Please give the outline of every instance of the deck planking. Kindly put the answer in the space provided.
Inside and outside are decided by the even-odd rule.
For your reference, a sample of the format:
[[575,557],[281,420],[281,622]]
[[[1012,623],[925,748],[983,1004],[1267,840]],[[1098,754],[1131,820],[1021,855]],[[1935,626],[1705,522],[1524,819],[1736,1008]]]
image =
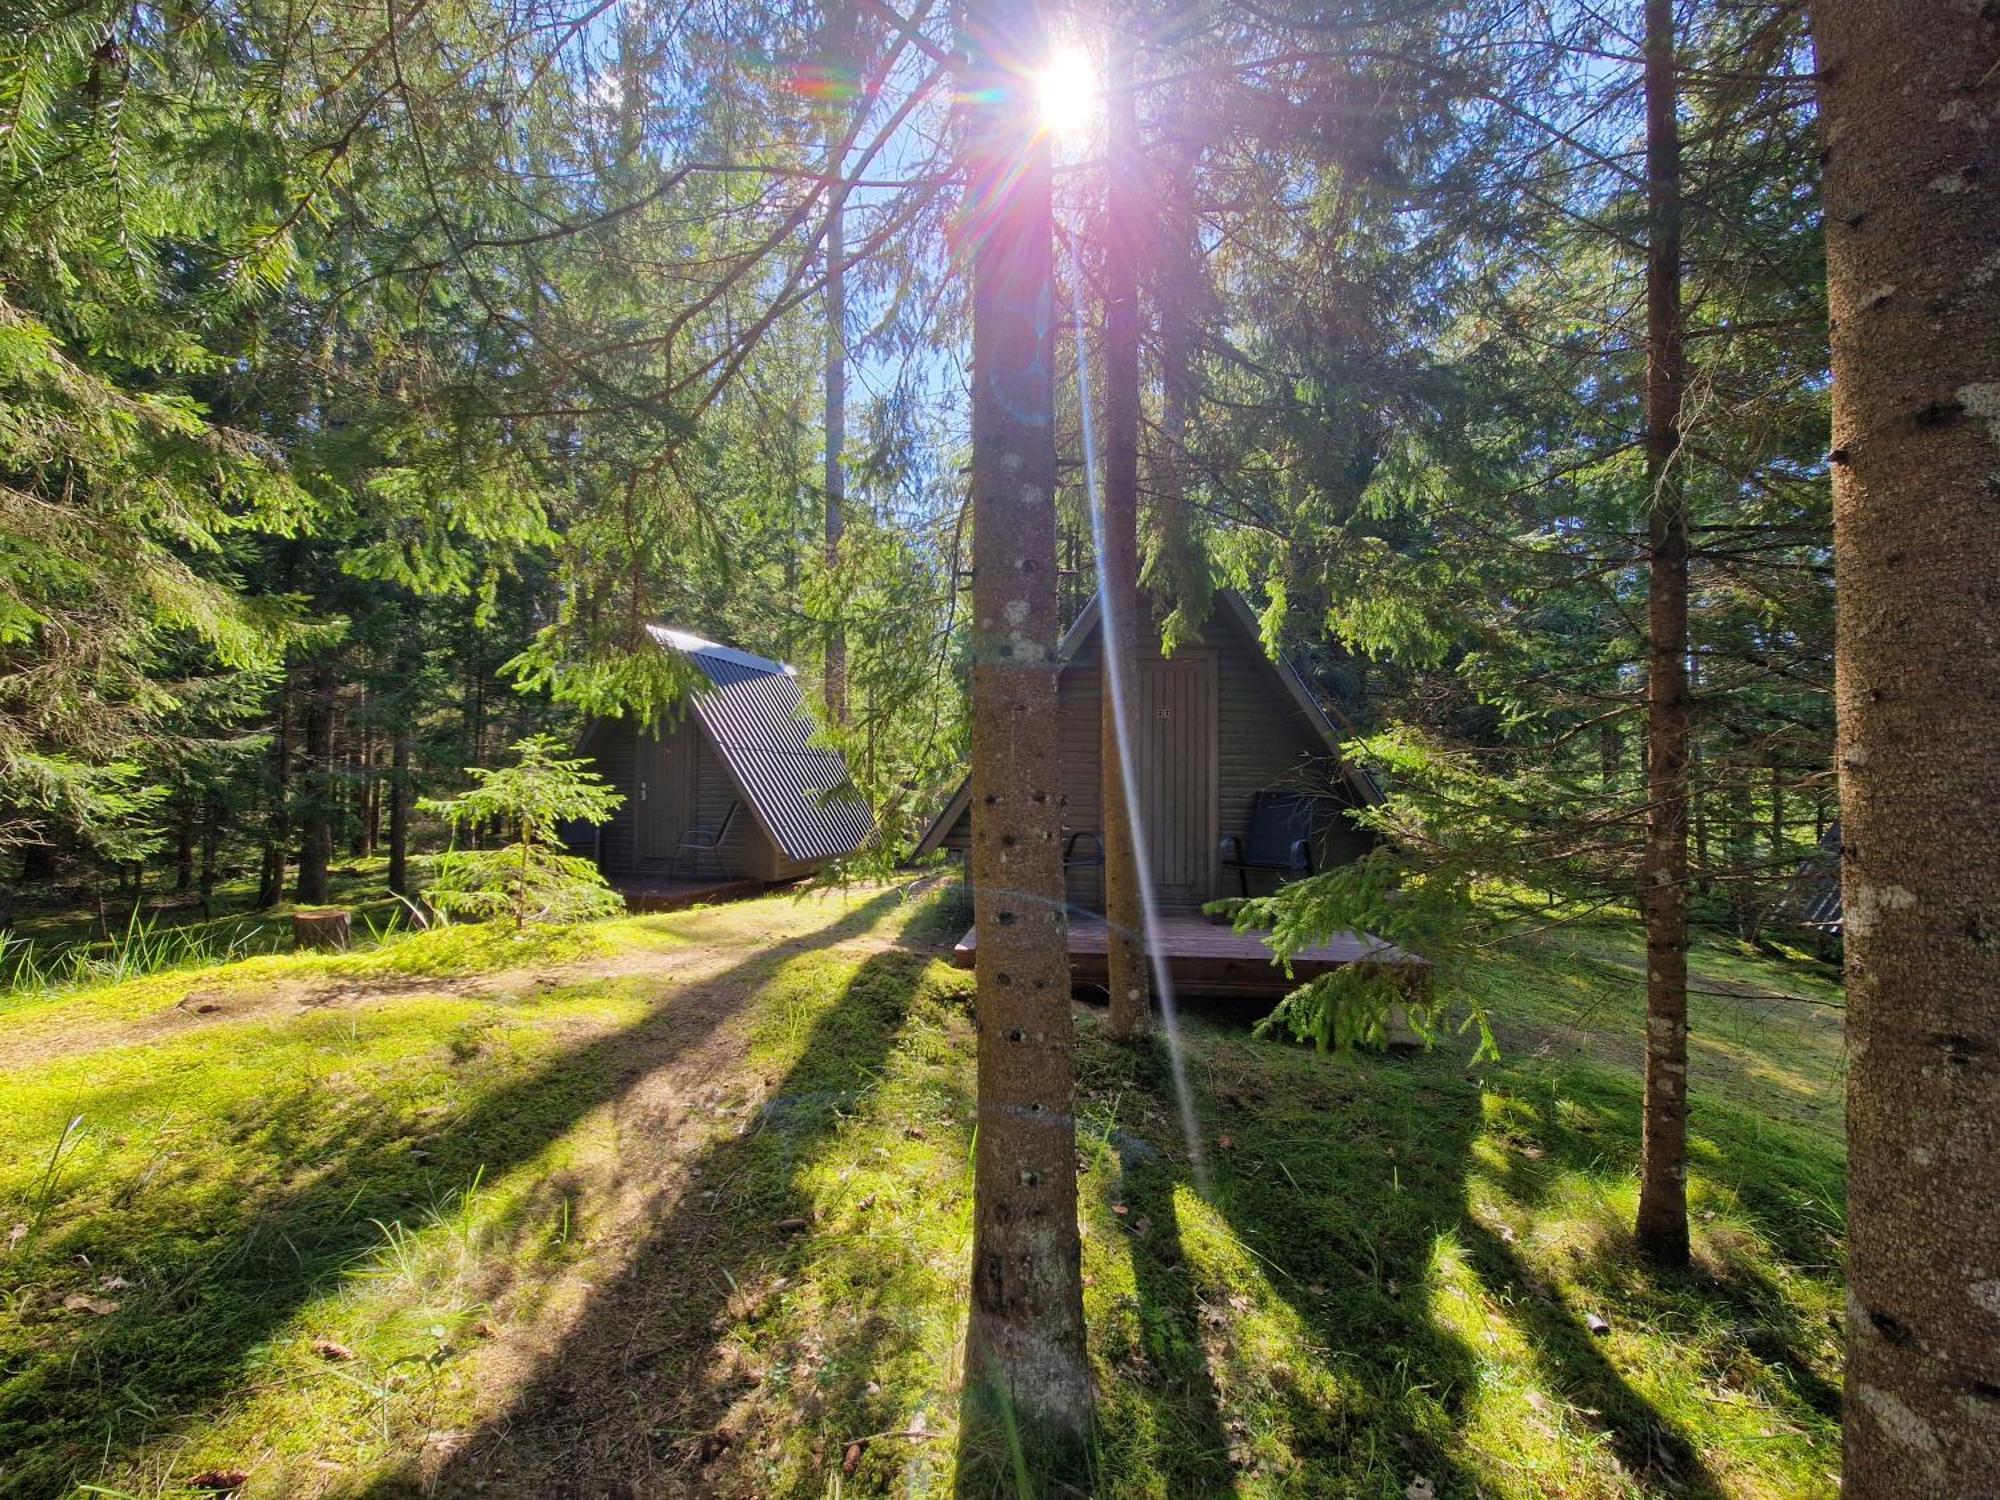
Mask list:
[[[1154,928],[1176,990],[1185,995],[1264,999],[1281,997],[1303,982],[1340,968],[1356,964],[1396,971],[1418,986],[1428,981],[1429,961],[1365,933],[1342,933],[1300,951],[1292,958],[1290,975],[1277,965],[1262,934],[1240,932],[1197,915],[1168,913],[1158,918]],[[1107,976],[1108,927],[1099,914],[1071,912],[1068,924],[1068,944],[1073,980],[1079,984],[1102,983]],[[968,931],[952,951],[955,966],[972,970],[976,956],[976,931]]]

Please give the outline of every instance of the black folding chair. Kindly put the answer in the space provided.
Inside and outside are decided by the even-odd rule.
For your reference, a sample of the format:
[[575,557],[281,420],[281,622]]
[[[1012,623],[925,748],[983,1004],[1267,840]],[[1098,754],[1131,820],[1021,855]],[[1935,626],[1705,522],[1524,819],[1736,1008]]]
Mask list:
[[1220,841],[1221,865],[1238,869],[1240,893],[1248,897],[1248,873],[1252,870],[1272,871],[1291,878],[1315,873],[1313,841],[1319,798],[1303,794],[1267,790],[1254,795],[1249,826],[1246,836],[1226,835]]

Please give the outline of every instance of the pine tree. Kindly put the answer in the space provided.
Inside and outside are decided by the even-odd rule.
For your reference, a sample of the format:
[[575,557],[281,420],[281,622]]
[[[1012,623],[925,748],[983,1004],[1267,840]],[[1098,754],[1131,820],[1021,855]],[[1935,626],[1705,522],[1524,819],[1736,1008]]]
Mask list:
[[1673,0],[1646,0],[1645,75],[1648,225],[1645,413],[1648,496],[1648,799],[1642,892],[1647,954],[1647,1000],[1645,1090],[1638,1242],[1647,1256],[1665,1265],[1685,1264],[1689,1255],[1686,1191],[1689,685],[1687,664],[1688,526],[1679,461],[1682,402],[1687,383],[1681,296],[1681,180]]
[[2000,1472],[2000,1271],[1996,1271],[1996,1204],[2000,1204],[2000,950],[1994,908],[2000,800],[2000,637],[1994,629],[2000,538],[1993,519],[2000,474],[2000,225],[1992,200],[2000,168],[2000,20],[1989,7],[1908,0],[1821,0],[1812,11],[1823,111],[1828,292],[1833,328],[1837,698],[1849,1032],[1849,1304],[1843,1492],[1854,1500],[1897,1500],[1990,1490]]
[[[965,1374],[968,1434],[997,1442],[1002,1423],[1019,1424],[1038,1461],[1066,1468],[1092,1418],[1091,1378],[1084,1344],[1072,1078],[1073,1044],[1060,846],[1061,804],[1057,742],[1058,620],[1053,412],[1053,264],[1050,147],[1037,128],[1023,65],[1048,51],[1039,11],[1029,0],[977,0],[967,15],[967,188],[960,229],[969,245],[973,328],[972,455],[972,875],[976,892],[978,1060],[974,1235]],[[967,1463],[1003,1462],[1002,1453],[973,1452]]]
[[1139,243],[1143,221],[1142,160],[1132,82],[1133,38],[1114,32],[1106,78],[1107,158],[1104,264],[1104,363],[1102,513],[1098,529],[1103,680],[1100,743],[1109,1024],[1112,1035],[1130,1039],[1146,1029],[1149,992],[1141,870],[1144,831],[1136,828],[1132,773],[1125,752],[1137,704],[1136,660],[1142,644],[1138,548],[1139,447],[1141,418]]

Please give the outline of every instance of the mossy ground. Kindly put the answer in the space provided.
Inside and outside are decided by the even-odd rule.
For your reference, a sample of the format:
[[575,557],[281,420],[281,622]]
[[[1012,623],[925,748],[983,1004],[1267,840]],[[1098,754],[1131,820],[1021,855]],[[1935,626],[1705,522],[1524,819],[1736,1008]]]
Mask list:
[[[0,1019],[0,1496],[183,1496],[204,1472],[246,1470],[246,1496],[949,1494],[955,1467],[957,1358],[970,1221],[973,1049],[969,978],[943,965],[951,924],[935,904],[872,892],[765,900],[532,937],[456,928],[341,957],[274,957],[36,1001]],[[1631,930],[1610,920],[1497,950],[1474,980],[1504,1043],[1501,1061],[1471,1066],[1462,1043],[1416,1057],[1325,1057],[1255,1037],[1227,1013],[1189,1018],[1185,1041],[1210,1180],[1193,1180],[1159,1049],[1116,1047],[1080,1007],[1080,1120],[1089,1322],[1099,1387],[1096,1494],[1404,1496],[1420,1478],[1439,1496],[1830,1495],[1836,1482],[1842,1175],[1838,995],[1823,970],[1710,943],[1695,955],[1694,1270],[1658,1274],[1632,1255],[1639,995]]]

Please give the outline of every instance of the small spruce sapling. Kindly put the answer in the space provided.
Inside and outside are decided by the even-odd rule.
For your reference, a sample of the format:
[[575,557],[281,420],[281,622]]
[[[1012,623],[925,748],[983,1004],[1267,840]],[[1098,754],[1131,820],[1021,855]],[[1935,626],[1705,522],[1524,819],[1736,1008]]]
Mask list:
[[517,930],[532,922],[569,923],[622,912],[624,900],[608,886],[592,861],[566,854],[554,838],[557,826],[565,821],[605,822],[624,799],[578,759],[564,757],[562,741],[547,735],[530,737],[515,744],[516,765],[496,770],[470,768],[479,785],[456,798],[423,800],[423,810],[445,818],[456,834],[494,821],[517,829],[516,841],[493,850],[454,848],[439,856],[424,898],[443,914],[482,920],[510,917]]

